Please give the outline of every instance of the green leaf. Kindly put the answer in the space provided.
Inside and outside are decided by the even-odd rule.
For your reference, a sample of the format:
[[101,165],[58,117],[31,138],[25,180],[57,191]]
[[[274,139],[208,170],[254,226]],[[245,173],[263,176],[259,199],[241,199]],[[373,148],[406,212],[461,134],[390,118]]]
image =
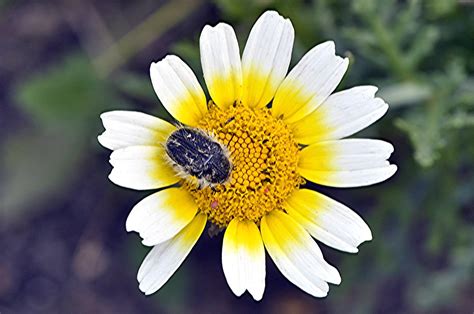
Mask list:
[[62,126],[66,132],[73,128],[79,132],[105,109],[125,107],[124,103],[115,95],[105,81],[100,78],[91,64],[84,56],[74,55],[65,58],[62,62],[55,65],[44,72],[35,74],[16,87],[17,103],[24,112],[30,115],[35,122],[41,127],[53,126],[57,127]]
[[3,174],[2,187],[0,191],[0,201],[2,205],[0,211],[1,220],[12,222],[25,214],[39,209],[46,201],[51,200],[53,195],[61,195],[61,193],[74,178],[74,174],[79,170],[80,161],[84,153],[85,142],[70,138],[59,132],[48,132],[41,130],[30,129],[15,134],[7,139],[2,153],[5,170]]
[[20,131],[8,135],[4,151],[5,171],[0,194],[2,206],[2,216],[14,219],[27,212],[42,206],[42,202],[49,200],[62,193],[81,170],[81,162],[99,147],[96,138],[101,131],[100,113],[110,108],[122,109],[127,105],[113,91],[104,80],[98,77],[93,67],[83,56],[73,55],[42,73],[34,74],[16,87],[16,102],[20,109],[31,119],[31,123],[23,127]]
[[391,109],[398,107],[409,105],[413,105],[418,104],[426,100],[432,95],[432,91],[430,86],[426,84],[411,82],[407,82],[403,83],[398,83],[382,87],[377,95],[382,98],[389,104]]

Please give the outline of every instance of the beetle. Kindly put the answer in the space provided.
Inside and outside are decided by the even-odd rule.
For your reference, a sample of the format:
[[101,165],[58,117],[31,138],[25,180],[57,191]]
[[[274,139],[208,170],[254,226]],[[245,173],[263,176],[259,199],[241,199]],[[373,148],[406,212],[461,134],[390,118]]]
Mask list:
[[181,127],[170,134],[165,143],[165,149],[169,158],[181,176],[185,177],[190,176],[196,177],[199,181],[200,187],[213,186],[226,183],[230,177],[232,166],[229,153],[226,147],[204,131],[196,128],[185,127]]

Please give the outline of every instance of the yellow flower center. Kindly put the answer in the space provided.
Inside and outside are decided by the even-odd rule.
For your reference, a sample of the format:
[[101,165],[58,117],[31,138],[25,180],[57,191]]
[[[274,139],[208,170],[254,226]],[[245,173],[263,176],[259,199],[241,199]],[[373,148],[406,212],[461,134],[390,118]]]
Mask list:
[[239,103],[223,111],[210,102],[208,114],[199,122],[199,127],[215,135],[218,140],[228,148],[233,166],[229,181],[224,184],[200,189],[194,184],[190,182],[185,182],[184,186],[194,197],[201,211],[207,214],[209,220],[219,227],[226,227],[233,218],[252,220],[258,224],[263,216],[270,211],[280,209],[284,200],[288,197],[290,193],[299,187],[304,181],[297,171],[298,156],[299,148],[293,137],[291,132],[283,121],[272,116],[268,108],[256,109],[247,108]]

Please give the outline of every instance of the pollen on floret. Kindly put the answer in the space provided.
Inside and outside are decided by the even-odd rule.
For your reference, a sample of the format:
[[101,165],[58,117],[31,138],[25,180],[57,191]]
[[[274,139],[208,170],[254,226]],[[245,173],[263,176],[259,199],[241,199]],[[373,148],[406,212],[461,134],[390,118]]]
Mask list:
[[208,114],[200,122],[198,127],[214,135],[229,151],[233,166],[228,182],[211,187],[200,188],[189,182],[184,182],[184,186],[194,197],[201,211],[207,214],[209,220],[220,227],[226,227],[234,218],[251,220],[259,224],[261,218],[270,211],[281,209],[283,201],[304,182],[297,170],[299,148],[292,135],[290,130],[283,121],[272,116],[268,108],[252,109],[237,103],[226,110],[222,110],[210,101]]

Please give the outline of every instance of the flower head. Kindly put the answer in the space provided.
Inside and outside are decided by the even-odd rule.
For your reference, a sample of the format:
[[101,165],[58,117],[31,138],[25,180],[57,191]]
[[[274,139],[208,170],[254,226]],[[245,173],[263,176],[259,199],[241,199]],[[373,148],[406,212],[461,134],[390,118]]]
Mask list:
[[137,273],[140,289],[147,294],[154,293],[163,286],[181,264],[203,232],[207,221],[225,231],[223,239],[222,262],[224,273],[231,290],[240,297],[247,289],[256,301],[262,298],[265,285],[265,249],[283,274],[298,287],[316,297],[324,297],[329,289],[328,283],[339,284],[341,280],[338,271],[325,260],[314,238],[327,245],[343,251],[356,253],[360,244],[372,238],[370,229],[356,213],[344,205],[304,186],[306,180],[333,187],[353,187],[371,185],[385,180],[395,173],[396,167],[387,161],[393,150],[392,145],[381,140],[365,139],[343,139],[374,123],[387,111],[388,105],[375,95],[377,88],[372,86],[360,86],[332,94],[347,70],[348,60],[336,55],[334,43],[329,41],[318,45],[309,51],[288,74],[294,36],[291,22],[273,11],[267,11],[257,21],[251,31],[241,59],[236,36],[231,26],[221,23],[213,27],[205,25],[200,38],[201,61],[205,80],[210,97],[209,102],[191,69],[178,56],[169,56],[151,65],[150,71],[153,87],[161,102],[179,124],[175,125],[143,113],[126,111],[113,111],[100,115],[106,130],[99,138],[100,143],[113,151],[110,158],[113,169],[109,177],[117,185],[137,190],[162,189],[139,202],[132,210],[126,222],[126,230],[139,232],[144,244],[153,247]]

